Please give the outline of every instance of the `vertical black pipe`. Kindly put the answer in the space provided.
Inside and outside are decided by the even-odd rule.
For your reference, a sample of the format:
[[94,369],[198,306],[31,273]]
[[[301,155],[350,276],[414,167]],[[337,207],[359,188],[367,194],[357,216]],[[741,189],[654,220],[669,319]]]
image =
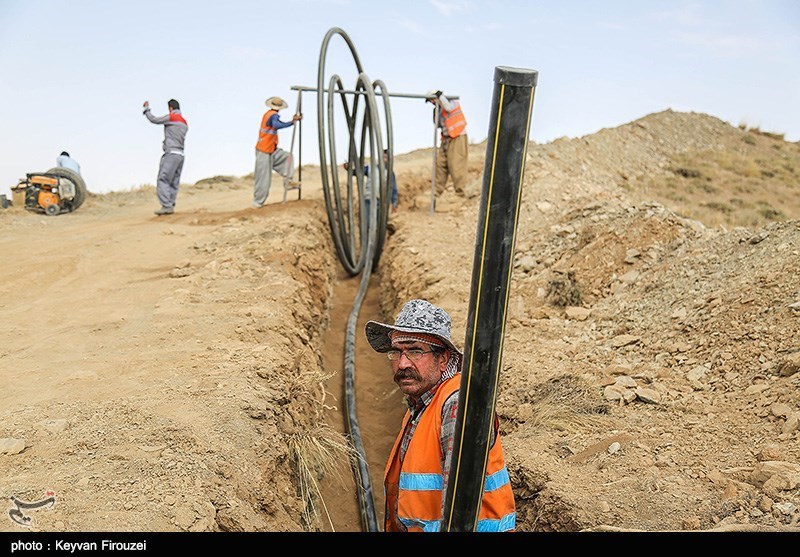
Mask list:
[[478,219],[464,354],[455,439],[445,503],[442,531],[476,531],[481,503],[493,422],[502,351],[526,153],[531,122],[534,94],[538,76],[538,71],[507,67],[495,67],[494,89],[486,152],[481,201]]

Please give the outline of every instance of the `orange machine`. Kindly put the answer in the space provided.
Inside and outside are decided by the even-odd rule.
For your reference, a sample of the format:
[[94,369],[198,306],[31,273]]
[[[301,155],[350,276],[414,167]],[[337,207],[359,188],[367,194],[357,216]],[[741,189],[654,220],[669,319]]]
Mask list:
[[42,212],[50,216],[73,211],[82,205],[87,193],[85,183],[81,176],[75,172],[65,168],[57,167],[42,173],[28,173],[26,179],[21,180],[15,189],[17,191],[24,190],[24,207],[30,211]]

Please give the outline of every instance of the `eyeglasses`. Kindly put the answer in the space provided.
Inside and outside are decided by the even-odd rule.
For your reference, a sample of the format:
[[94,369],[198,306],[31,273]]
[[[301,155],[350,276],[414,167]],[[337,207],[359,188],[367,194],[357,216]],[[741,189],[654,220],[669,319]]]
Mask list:
[[387,358],[392,361],[400,360],[404,353],[408,359],[413,362],[419,361],[423,356],[424,354],[437,352],[435,350],[409,349],[407,350],[391,350],[386,352]]

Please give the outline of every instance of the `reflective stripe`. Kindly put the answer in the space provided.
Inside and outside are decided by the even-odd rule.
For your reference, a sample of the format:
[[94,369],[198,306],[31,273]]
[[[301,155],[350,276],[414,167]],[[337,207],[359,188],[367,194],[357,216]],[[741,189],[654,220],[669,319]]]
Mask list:
[[[500,519],[485,519],[479,520],[475,532],[502,532],[511,531],[516,528],[516,512],[504,516]],[[426,532],[439,532],[441,527],[441,520],[429,521],[417,519],[400,517],[400,521],[408,528],[419,528]]]
[[443,476],[439,474],[427,473],[423,474],[417,473],[401,473],[399,483],[400,490],[419,491],[431,491],[435,490],[440,491],[444,488]]
[[461,109],[461,105],[458,101],[454,101],[455,105],[456,105],[452,111],[448,111],[443,108],[442,111],[442,116],[447,135],[451,138],[455,138],[461,135],[466,126],[466,121]]
[[441,522],[440,520],[430,521],[415,519],[405,518],[399,517],[400,521],[408,528],[419,528],[426,532],[439,532],[440,528]]
[[259,128],[259,137],[256,146],[257,150],[268,154],[272,154],[276,151],[278,144],[278,137],[277,130],[269,125],[269,121],[272,116],[279,114],[274,109],[270,109],[263,115]]
[[504,516],[500,519],[487,519],[479,520],[476,529],[477,532],[501,532],[514,530],[516,526],[516,512]]
[[509,474],[506,467],[505,467],[495,473],[485,478],[484,492],[490,492],[500,488],[510,482]]

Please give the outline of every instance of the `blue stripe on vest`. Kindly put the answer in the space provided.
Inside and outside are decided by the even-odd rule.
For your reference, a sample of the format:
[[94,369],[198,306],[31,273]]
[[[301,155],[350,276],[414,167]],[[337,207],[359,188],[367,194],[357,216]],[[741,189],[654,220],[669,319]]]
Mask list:
[[417,491],[426,491],[437,490],[441,491],[444,486],[442,474],[426,473],[400,473],[399,486],[400,490]]
[[501,532],[514,530],[516,525],[516,512],[504,516],[500,519],[487,519],[479,520],[476,530],[478,532]]
[[261,129],[261,132],[265,134],[276,135],[277,135],[277,130],[271,129]]
[[490,492],[500,488],[510,482],[509,474],[506,467],[505,467],[495,473],[486,477],[484,489],[485,492]]
[[421,528],[425,532],[439,532],[440,528],[441,522],[440,520],[428,521],[418,519],[414,519],[406,518],[399,517],[400,521],[408,528],[414,527],[417,528]]

